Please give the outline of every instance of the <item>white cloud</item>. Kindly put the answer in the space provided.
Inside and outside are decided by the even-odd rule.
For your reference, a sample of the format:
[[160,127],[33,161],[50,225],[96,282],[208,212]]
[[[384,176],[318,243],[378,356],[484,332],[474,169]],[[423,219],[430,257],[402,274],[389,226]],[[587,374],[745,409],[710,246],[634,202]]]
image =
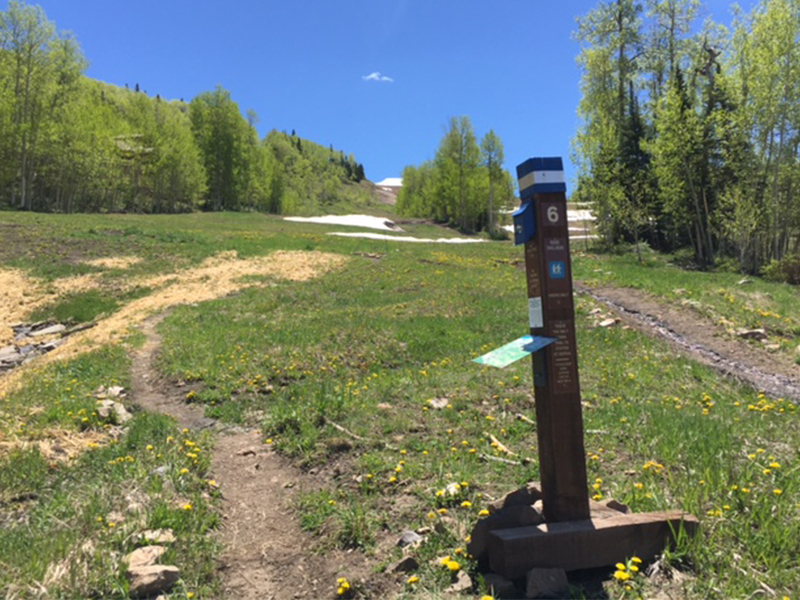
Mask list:
[[383,75],[379,72],[374,72],[366,76],[362,76],[362,79],[366,81],[386,82],[391,83],[395,81],[390,77]]

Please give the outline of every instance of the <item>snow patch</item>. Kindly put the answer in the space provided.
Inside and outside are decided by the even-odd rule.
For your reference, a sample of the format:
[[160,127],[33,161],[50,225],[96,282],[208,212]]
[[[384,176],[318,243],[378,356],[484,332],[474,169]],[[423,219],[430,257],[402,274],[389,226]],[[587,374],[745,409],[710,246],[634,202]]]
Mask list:
[[394,236],[382,234],[368,233],[354,233],[332,232],[328,234],[343,237],[352,237],[391,241],[421,243],[437,243],[454,244],[481,243],[487,241],[483,239],[461,238],[439,238],[435,239],[429,238],[416,238],[408,236]]
[[316,217],[285,217],[284,219],[288,221],[311,223],[326,224],[341,226],[350,226],[391,231],[403,231],[393,221],[383,218],[365,215],[327,215]]

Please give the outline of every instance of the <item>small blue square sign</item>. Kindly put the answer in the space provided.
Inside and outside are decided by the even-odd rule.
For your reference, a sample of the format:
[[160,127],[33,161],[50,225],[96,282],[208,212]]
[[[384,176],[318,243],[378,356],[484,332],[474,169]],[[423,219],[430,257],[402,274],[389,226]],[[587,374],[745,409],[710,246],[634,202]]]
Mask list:
[[565,261],[550,261],[548,267],[549,275],[551,279],[562,279],[566,277],[566,268]]

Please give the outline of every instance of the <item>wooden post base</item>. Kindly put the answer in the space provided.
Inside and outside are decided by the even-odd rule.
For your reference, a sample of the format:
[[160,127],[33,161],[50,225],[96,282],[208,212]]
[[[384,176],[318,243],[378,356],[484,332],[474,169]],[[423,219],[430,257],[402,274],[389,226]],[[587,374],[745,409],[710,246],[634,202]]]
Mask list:
[[559,568],[569,571],[615,565],[635,556],[645,561],[651,560],[673,543],[680,529],[693,536],[699,527],[699,521],[692,515],[678,511],[629,514],[620,514],[604,518],[594,518],[585,520],[561,522],[493,531],[489,536],[488,545],[490,566],[493,571],[511,579],[522,577],[532,568]]

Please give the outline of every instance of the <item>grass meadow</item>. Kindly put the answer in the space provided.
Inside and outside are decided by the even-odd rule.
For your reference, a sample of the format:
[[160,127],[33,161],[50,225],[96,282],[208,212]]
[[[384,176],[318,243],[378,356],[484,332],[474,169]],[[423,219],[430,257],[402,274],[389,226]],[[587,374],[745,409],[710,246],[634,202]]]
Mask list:
[[[461,245],[393,243],[325,235],[337,228],[286,222],[262,215],[200,214],[181,216],[61,216],[1,213],[1,235],[0,266],[19,268],[46,281],[99,270],[81,261],[105,256],[135,256],[144,259],[130,268],[101,271],[106,280],[185,269],[218,252],[234,250],[246,258],[285,249],[334,252],[350,258],[343,268],[308,282],[262,281],[228,298],[177,307],[159,327],[163,340],[157,369],[170,379],[191,382],[190,401],[202,404],[209,417],[260,428],[264,440],[305,470],[316,469],[320,488],[302,496],[296,507],[303,527],[315,536],[314,553],[336,546],[365,552],[375,564],[375,575],[402,555],[379,541],[427,525],[434,529],[417,552],[420,567],[398,591],[399,598],[437,598],[451,582],[451,572],[430,560],[448,554],[475,577],[474,598],[488,593],[465,550],[465,538],[488,501],[538,477],[535,427],[516,416],[535,418],[530,361],[524,359],[502,370],[476,365],[470,359],[527,333],[526,290],[521,251],[507,242]],[[800,414],[793,403],[737,385],[676,352],[663,342],[624,327],[594,328],[593,300],[577,297],[576,318],[590,497],[621,500],[634,511],[684,509],[700,518],[702,532],[663,557],[659,566],[673,577],[648,578],[645,564],[631,580],[617,580],[610,569],[602,589],[611,598],[653,597],[663,588],[679,598],[797,597],[800,592]],[[100,385],[127,385],[131,351],[143,340],[134,332],[124,342],[33,373],[21,388],[0,400],[0,534],[0,595],[11,598],[127,597],[127,586],[119,557],[142,543],[135,531],[171,527],[178,538],[167,558],[183,572],[170,598],[215,598],[219,591],[213,562],[220,549],[212,534],[219,522],[219,493],[207,469],[214,436],[178,428],[165,417],[139,412],[124,430],[98,417],[92,392]],[[713,328],[722,319],[743,327],[764,327],[779,337],[783,352],[794,352],[799,330],[797,289],[752,278],[744,293],[737,274],[687,272],[652,254],[640,265],[633,254],[601,255],[578,250],[573,257],[575,275],[586,283],[637,287],[669,301],[689,296]],[[126,294],[56,299],[36,315],[87,321],[116,310],[133,296]],[[82,450],[69,460],[51,460],[29,442],[50,438],[83,441]],[[453,233],[431,225],[411,225],[407,233],[421,237],[446,237]],[[591,594],[577,583],[570,589],[576,599]],[[451,483],[459,483],[458,495],[440,493]],[[486,460],[487,454],[511,460],[515,464]],[[492,436],[514,454],[501,452]]]

